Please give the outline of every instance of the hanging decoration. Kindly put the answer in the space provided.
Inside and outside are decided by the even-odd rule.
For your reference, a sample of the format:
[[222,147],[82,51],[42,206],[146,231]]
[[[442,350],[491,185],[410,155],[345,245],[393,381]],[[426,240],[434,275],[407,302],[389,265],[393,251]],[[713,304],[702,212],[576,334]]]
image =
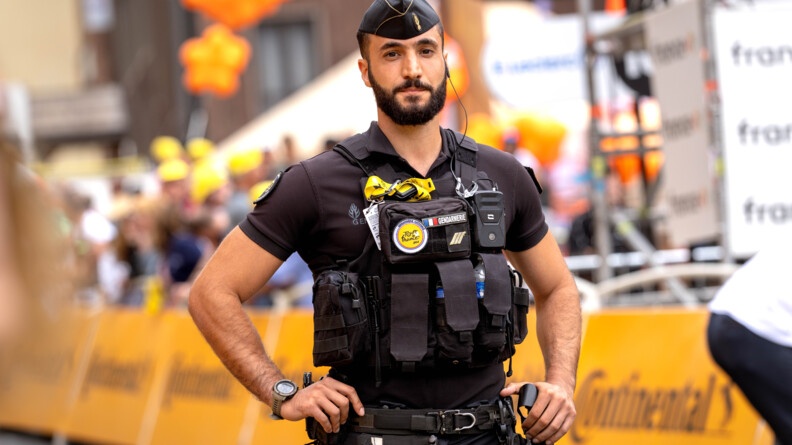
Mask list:
[[534,155],[541,166],[546,168],[551,166],[560,157],[562,145],[567,132],[566,127],[558,120],[549,116],[532,113],[523,113],[515,119],[513,126],[516,128],[519,135],[518,141],[518,145],[527,149]]
[[234,94],[238,89],[240,75],[247,65],[250,57],[250,45],[246,40],[233,34],[225,25],[215,24],[206,28],[201,37],[187,40],[180,48],[180,60],[185,69],[183,80],[186,89],[195,94],[207,92],[225,98]]
[[182,4],[187,9],[196,11],[215,21],[223,24],[234,30],[240,30],[256,23],[263,18],[275,13],[284,0],[182,0]]

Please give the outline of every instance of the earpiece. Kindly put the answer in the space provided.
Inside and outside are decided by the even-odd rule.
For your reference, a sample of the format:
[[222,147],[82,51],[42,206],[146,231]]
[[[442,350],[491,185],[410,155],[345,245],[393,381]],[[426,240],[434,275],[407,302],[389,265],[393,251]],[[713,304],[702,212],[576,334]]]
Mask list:
[[449,69],[447,63],[445,66],[445,74],[447,78],[450,78],[450,74]]

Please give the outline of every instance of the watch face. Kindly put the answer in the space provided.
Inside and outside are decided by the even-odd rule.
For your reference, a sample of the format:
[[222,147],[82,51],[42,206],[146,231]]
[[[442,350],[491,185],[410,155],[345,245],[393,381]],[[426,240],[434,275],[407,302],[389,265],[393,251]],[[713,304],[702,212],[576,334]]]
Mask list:
[[296,392],[297,388],[295,384],[288,380],[282,380],[277,382],[274,389],[278,393],[287,396],[291,395]]

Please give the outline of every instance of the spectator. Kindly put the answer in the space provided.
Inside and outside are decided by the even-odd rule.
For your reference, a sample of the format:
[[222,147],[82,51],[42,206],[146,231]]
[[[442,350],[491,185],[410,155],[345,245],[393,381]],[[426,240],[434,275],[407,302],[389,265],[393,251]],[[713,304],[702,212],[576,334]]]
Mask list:
[[773,430],[780,445],[792,445],[792,387],[789,383],[789,378],[792,374],[792,295],[787,278],[792,262],[792,235],[786,233],[783,237],[760,251],[737,271],[721,288],[710,303],[709,308],[711,312],[707,335],[708,346],[714,360],[734,381],[757,411],[767,422]]
[[101,305],[118,296],[114,291],[116,285],[115,268],[116,263],[111,247],[113,242],[117,235],[117,229],[107,218],[95,209],[89,196],[69,186],[61,186],[60,190],[71,227],[71,234],[75,249],[76,257],[76,268],[78,288],[77,297],[80,302],[90,305]]
[[157,267],[161,260],[160,255],[155,245],[155,232],[157,213],[156,203],[153,199],[140,197],[123,209],[118,209],[114,219],[118,227],[119,235],[116,240],[115,247],[116,258],[126,264],[128,269],[127,280],[122,284],[120,304],[131,306],[142,306],[145,283],[146,279],[157,274]]
[[229,224],[231,229],[241,223],[253,207],[253,201],[249,197],[250,191],[252,187],[264,179],[265,172],[264,167],[264,159],[262,151],[254,149],[243,151],[239,151],[231,154],[228,160],[228,168],[231,178],[233,190],[226,207],[230,219]]

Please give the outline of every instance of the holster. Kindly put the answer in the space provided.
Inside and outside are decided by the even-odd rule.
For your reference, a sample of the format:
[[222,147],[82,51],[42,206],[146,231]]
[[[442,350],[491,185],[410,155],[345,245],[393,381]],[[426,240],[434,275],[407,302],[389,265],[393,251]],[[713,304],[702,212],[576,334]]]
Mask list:
[[349,429],[347,425],[341,425],[339,433],[329,433],[325,432],[322,426],[312,417],[308,417],[305,419],[306,425],[306,431],[309,438],[313,440],[306,445],[343,445],[346,439]]

